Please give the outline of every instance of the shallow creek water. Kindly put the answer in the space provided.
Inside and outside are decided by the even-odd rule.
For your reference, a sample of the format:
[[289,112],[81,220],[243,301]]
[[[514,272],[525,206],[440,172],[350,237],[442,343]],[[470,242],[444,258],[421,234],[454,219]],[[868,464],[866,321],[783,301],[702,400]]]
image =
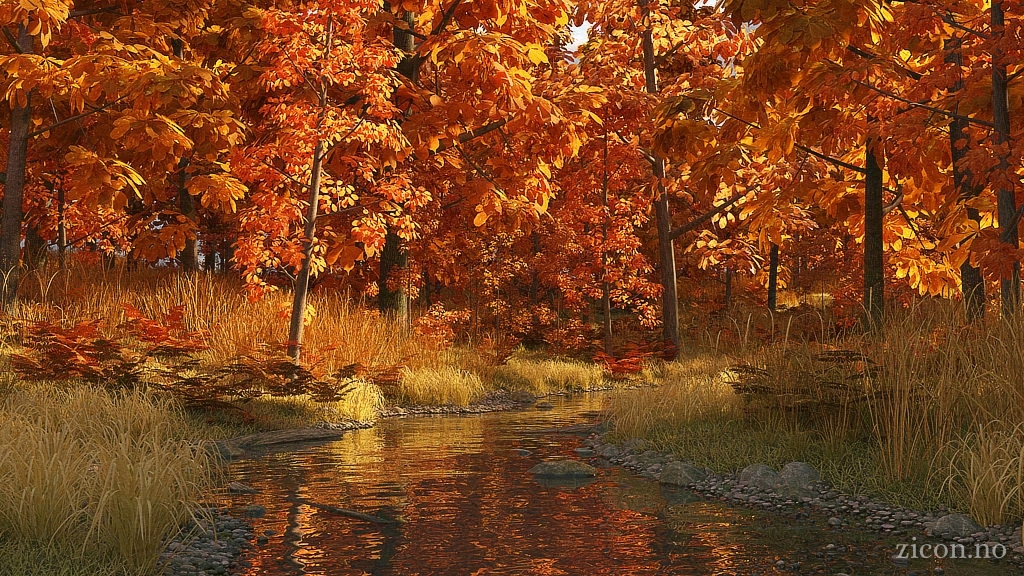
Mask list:
[[[350,432],[336,442],[234,462],[228,476],[259,489],[259,494],[232,496],[225,504],[235,511],[254,504],[267,508],[267,515],[252,520],[255,533],[269,538],[244,553],[245,575],[343,575],[638,574],[723,575],[818,574],[933,574],[936,564],[912,561],[909,566],[895,566],[890,559],[895,547],[877,534],[830,530],[822,519],[795,520],[705,501],[685,491],[673,491],[616,467],[602,467],[596,481],[574,484],[541,483],[526,471],[540,460],[553,457],[576,457],[573,450],[580,446],[579,425],[594,422],[606,396],[597,394],[553,399],[555,410],[493,413],[468,416],[419,417],[383,420],[374,428]],[[399,521],[382,526],[294,502],[295,498]],[[977,561],[966,567],[946,565],[944,574],[1006,574],[1005,569]]]

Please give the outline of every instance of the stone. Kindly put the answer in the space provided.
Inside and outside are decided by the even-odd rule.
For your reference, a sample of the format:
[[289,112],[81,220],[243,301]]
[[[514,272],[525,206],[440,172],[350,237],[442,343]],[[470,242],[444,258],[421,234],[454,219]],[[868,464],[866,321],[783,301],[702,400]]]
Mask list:
[[234,481],[229,483],[227,487],[228,494],[255,494],[259,493],[259,490],[240,482]]
[[608,459],[618,457],[621,453],[620,449],[617,446],[609,444],[610,445],[604,445],[597,449],[597,454],[602,457]]
[[686,486],[706,479],[707,473],[702,469],[689,462],[684,462],[675,461],[665,464],[661,471],[659,478],[659,483],[678,486]]
[[513,452],[518,455],[524,457],[532,455],[532,451],[526,449],[516,448],[518,449],[513,449]]
[[581,457],[591,457],[595,455],[595,450],[588,448],[583,448],[581,447],[574,450],[577,455]]
[[573,460],[550,460],[539,463],[529,470],[530,473],[540,477],[557,478],[587,478],[594,477],[598,474],[595,468],[579,461]]
[[961,538],[967,537],[981,530],[981,527],[966,515],[953,513],[945,515],[935,521],[931,528],[932,533],[938,535],[946,537]]
[[511,399],[516,402],[522,404],[531,404],[536,400],[536,396],[527,391],[519,390],[511,393]]
[[251,518],[261,518],[266,515],[267,511],[265,507],[258,505],[249,505],[244,508],[242,514],[244,517]]
[[554,407],[552,403],[547,401],[542,400],[536,403],[534,407],[539,410],[552,410]]
[[803,462],[790,462],[783,467],[778,476],[779,482],[787,488],[797,491],[806,491],[811,490],[814,483],[820,481],[820,475],[818,471],[809,465]]
[[757,463],[746,467],[739,473],[739,483],[745,485],[755,487],[764,490],[770,490],[775,488],[779,481],[779,476],[772,468],[764,464]]

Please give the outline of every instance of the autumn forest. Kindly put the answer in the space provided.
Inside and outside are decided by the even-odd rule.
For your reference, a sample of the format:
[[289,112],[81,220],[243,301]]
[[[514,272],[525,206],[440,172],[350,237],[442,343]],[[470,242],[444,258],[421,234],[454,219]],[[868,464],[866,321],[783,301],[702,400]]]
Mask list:
[[[643,446],[664,456],[652,478],[675,459],[725,477],[753,464],[811,463],[836,490],[915,510],[952,509],[1011,535],[1024,516],[1024,336],[1019,222],[1024,211],[1024,5],[1016,0],[724,0],[698,3],[669,0],[163,0],[3,0],[0,4],[0,154],[4,159],[0,213],[0,414],[0,520],[0,563],[16,574],[170,573],[167,546],[196,515],[209,493],[237,513],[239,488],[224,493],[243,435],[360,424],[435,408],[441,411],[547,409],[546,398],[603,389],[590,454],[597,459],[604,446]],[[127,463],[147,462],[167,476],[139,481]]]

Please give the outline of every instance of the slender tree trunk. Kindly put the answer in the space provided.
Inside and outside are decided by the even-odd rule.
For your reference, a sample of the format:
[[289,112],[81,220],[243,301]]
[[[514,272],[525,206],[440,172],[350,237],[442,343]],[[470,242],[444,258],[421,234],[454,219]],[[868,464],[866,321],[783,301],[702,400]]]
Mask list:
[[57,184],[57,208],[58,212],[57,223],[57,240],[59,252],[59,260],[62,268],[66,263],[68,248],[67,229],[65,217],[65,193],[62,185]]
[[300,359],[304,328],[304,321],[307,302],[311,270],[310,264],[315,236],[315,224],[317,216],[323,156],[325,148],[323,141],[319,141],[315,147],[314,152],[309,190],[309,204],[306,217],[304,258],[295,285],[289,331],[287,354],[297,364]]
[[389,230],[387,234],[385,244],[380,257],[380,275],[378,283],[378,304],[381,312],[391,316],[401,325],[405,326],[408,313],[408,300],[407,295],[401,282],[389,282],[395,272],[401,272],[406,268],[408,261],[408,253],[401,245],[401,239],[393,232]]
[[773,243],[770,250],[769,267],[768,294],[768,309],[773,312],[777,310],[777,294],[778,280],[779,258],[779,246]]
[[[659,180],[655,209],[659,243],[659,263],[661,271],[663,335],[665,340],[675,349],[671,353],[672,358],[677,357],[681,343],[678,316],[677,274],[675,262],[674,243],[672,239],[672,221],[668,195],[662,183],[666,175],[665,160],[656,156],[653,163],[654,176]],[[652,29],[648,26],[643,35],[643,53],[646,87],[647,93],[656,94],[659,90],[656,71]],[[640,4],[645,10],[650,0],[641,0]]]
[[[954,117],[949,124],[952,167],[954,184],[959,200],[963,201],[978,197],[980,189],[973,181],[973,175],[963,162],[971,145],[968,140],[968,121],[960,117]],[[978,267],[972,266],[969,258],[960,267],[962,292],[967,320],[973,322],[983,318],[985,309],[985,289],[984,280]],[[962,67],[961,39],[952,38],[944,41],[944,46],[946,50],[945,61]],[[967,207],[966,211],[969,219],[980,224],[980,214],[976,208]],[[956,93],[962,90],[964,86],[962,75],[958,73],[959,79],[952,85],[950,92]],[[954,114],[959,112],[958,102],[953,109]]]
[[728,268],[725,271],[725,282],[724,305],[724,309],[727,315],[730,310],[732,303],[732,293],[734,273],[732,269]]
[[[187,169],[189,162],[187,158],[182,158],[178,165],[178,180],[177,184],[178,190],[179,208],[182,214],[194,224],[198,235],[198,215],[194,200],[187,189]],[[186,240],[185,247],[179,257],[183,269],[188,272],[193,272],[200,269],[198,243],[197,239],[190,238]],[[175,38],[170,40],[173,55],[179,59],[184,59],[182,40]]]
[[874,330],[880,329],[883,321],[884,299],[883,212],[883,188],[882,171],[874,149],[875,141],[869,137],[865,146],[866,154],[865,200],[864,211],[865,224],[864,237],[864,303],[867,325]]
[[[1001,230],[1002,241],[1016,249],[1019,243],[1016,219],[1016,206],[1015,193],[1009,172],[1009,159],[1010,121],[1007,92],[1007,65],[1003,50],[997,46],[1004,37],[1005,22],[1001,0],[994,0],[991,7],[991,21],[992,39],[998,44],[992,55],[992,85],[994,136],[998,156],[997,183],[998,222]],[[1014,261],[1010,278],[1002,278],[1000,284],[1003,317],[1011,317],[1018,313],[1020,298],[1020,262]]]
[[[407,293],[401,283],[389,283],[389,276],[396,271],[401,273],[408,265],[408,251],[402,244],[401,239],[389,226],[380,260],[380,271],[378,285],[378,307],[382,313],[393,317],[403,328],[409,324],[409,306]],[[398,72],[415,83],[418,79],[420,60],[415,54],[415,37],[410,31],[414,30],[416,20],[414,12],[406,11],[403,16],[408,31],[395,27],[393,33],[395,47],[404,52],[405,56],[398,65]],[[390,3],[385,3],[384,10],[390,10]]]
[[39,233],[38,226],[31,224],[26,228],[24,254],[22,259],[24,270],[33,270],[42,266],[46,258],[47,243]]
[[[19,273],[21,253],[21,237],[23,214],[22,207],[26,174],[28,137],[31,123],[31,93],[26,98],[26,105],[13,108],[11,112],[6,177],[0,222],[0,272],[2,284],[2,298],[4,303],[9,303],[16,298],[19,284]],[[33,52],[33,39],[23,24],[18,29],[18,45],[22,52],[28,54]]]
[[608,134],[606,128],[604,136],[602,188],[602,206],[603,210],[602,233],[602,251],[601,255],[602,265],[602,295],[603,333],[604,353],[609,357],[613,355],[613,330],[611,313],[612,309],[611,302],[611,289],[608,279],[609,258],[608,253],[609,227],[609,179],[610,175],[608,163]]

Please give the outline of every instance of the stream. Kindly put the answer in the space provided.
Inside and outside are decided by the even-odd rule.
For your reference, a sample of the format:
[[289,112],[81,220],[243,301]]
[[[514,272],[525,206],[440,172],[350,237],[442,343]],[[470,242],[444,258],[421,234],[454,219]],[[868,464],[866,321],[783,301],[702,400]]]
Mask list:
[[[606,394],[551,398],[554,409],[458,416],[390,418],[369,429],[349,432],[339,441],[237,461],[229,465],[228,476],[260,490],[258,494],[227,496],[224,504],[235,513],[252,504],[266,508],[266,514],[251,520],[260,543],[243,553],[243,575],[358,575],[637,574],[760,576],[779,574],[1005,575],[1007,567],[978,561],[957,565],[914,560],[901,567],[891,561],[896,546],[875,533],[830,529],[822,517],[797,520],[704,500],[684,490],[672,490],[608,464],[593,481],[561,483],[540,482],[526,471],[544,458],[573,456],[585,436],[584,425],[597,423]],[[347,509],[395,522],[375,523],[334,513],[323,506]]]

